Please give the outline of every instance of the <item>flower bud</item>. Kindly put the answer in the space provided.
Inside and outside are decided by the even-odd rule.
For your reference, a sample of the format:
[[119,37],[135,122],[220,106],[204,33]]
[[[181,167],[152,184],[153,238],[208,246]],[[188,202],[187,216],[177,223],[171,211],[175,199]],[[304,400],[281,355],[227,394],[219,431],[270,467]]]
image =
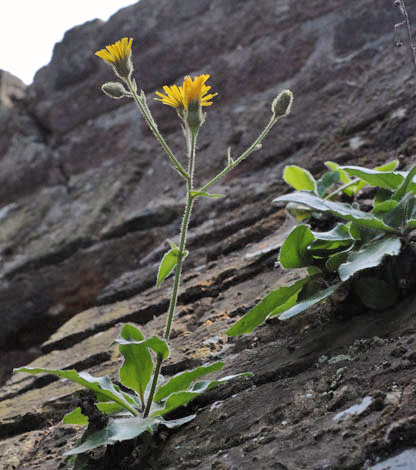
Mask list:
[[119,99],[123,97],[127,94],[127,92],[121,83],[115,82],[108,82],[104,84],[103,84],[101,88],[104,93],[111,98],[115,99]]
[[293,101],[293,93],[289,90],[284,90],[278,94],[272,103],[272,113],[277,117],[287,116],[290,112]]

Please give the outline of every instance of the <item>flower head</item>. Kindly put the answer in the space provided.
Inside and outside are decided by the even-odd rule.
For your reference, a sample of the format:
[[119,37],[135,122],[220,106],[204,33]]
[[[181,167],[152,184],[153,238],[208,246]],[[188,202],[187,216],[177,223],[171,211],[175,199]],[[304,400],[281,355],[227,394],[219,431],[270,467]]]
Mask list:
[[186,76],[182,86],[178,86],[174,85],[170,86],[164,86],[163,89],[167,95],[157,91],[156,94],[160,97],[155,99],[163,102],[162,103],[175,108],[179,111],[184,109],[187,110],[191,102],[195,103],[202,106],[208,106],[212,105],[211,99],[219,93],[207,94],[211,87],[204,84],[209,79],[210,75],[208,74],[202,74],[204,75],[197,76],[192,79],[190,76]]
[[112,66],[116,74],[121,78],[125,79],[129,78],[133,70],[131,59],[131,47],[133,39],[125,37],[113,44],[106,46],[106,48],[98,51],[95,54],[106,62]]
[[185,77],[183,85],[184,103],[185,108],[187,109],[190,103],[194,101],[200,102],[201,106],[208,106],[213,105],[211,99],[219,93],[207,94],[211,87],[204,84],[209,79],[210,75],[208,74],[202,74],[204,75],[198,76],[193,79],[189,76]]
[[176,84],[171,86],[164,86],[163,89],[165,91],[166,95],[156,90],[156,94],[162,98],[155,98],[155,100],[161,101],[165,104],[178,109],[184,109],[184,101],[183,86],[178,87]]

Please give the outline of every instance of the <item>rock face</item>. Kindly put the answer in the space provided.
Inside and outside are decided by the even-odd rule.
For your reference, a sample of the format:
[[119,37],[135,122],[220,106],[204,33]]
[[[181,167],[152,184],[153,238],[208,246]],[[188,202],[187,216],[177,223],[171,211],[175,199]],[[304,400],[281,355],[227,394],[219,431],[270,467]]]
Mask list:
[[[319,175],[326,160],[373,167],[397,156],[405,169],[413,162],[415,151],[415,77],[407,48],[394,48],[393,27],[401,18],[390,0],[246,0],[144,0],[114,15],[107,23],[96,20],[70,30],[55,48],[51,63],[39,71],[29,89],[7,72],[0,72],[0,306],[3,322],[0,331],[0,373],[6,377],[11,368],[34,359],[33,366],[87,369],[95,375],[116,374],[119,357],[108,346],[119,333],[121,322],[136,322],[148,335],[162,332],[171,283],[156,291],[154,284],[158,264],[167,247],[166,239],[178,237],[185,189],[130,100],[111,100],[100,92],[101,83],[114,79],[112,72],[93,52],[125,36],[133,37],[135,76],[163,133],[178,156],[184,153],[183,135],[175,111],[152,100],[153,93],[166,84],[180,83],[186,74],[210,73],[212,89],[219,92],[200,133],[197,178],[201,184],[225,166],[228,145],[237,157],[257,135],[269,118],[271,101],[281,89],[290,88],[295,94],[294,112],[269,134],[263,147],[214,188],[228,197],[222,200],[198,201],[193,214],[184,277],[171,344],[172,355],[164,373],[169,374],[222,357],[228,374],[251,370],[255,377],[214,390],[189,407],[200,412],[193,422],[175,432],[156,437],[158,449],[131,449],[115,461],[98,460],[93,468],[129,468],[221,470],[226,469],[357,469],[414,446],[415,414],[415,305],[409,302],[381,315],[366,312],[353,319],[303,317],[289,323],[269,322],[247,336],[227,341],[225,330],[287,275],[273,266],[284,229],[285,212],[272,206],[271,199],[287,190],[280,177],[285,164],[296,163]],[[74,403],[71,393],[79,388],[61,381],[15,375],[0,390],[0,466],[9,470],[19,468],[50,470],[67,467],[61,454],[79,438],[79,431],[57,424]],[[367,397],[368,408],[359,415],[334,419],[337,414]],[[411,5],[408,12],[416,24],[416,7]]]
[[23,97],[26,91],[26,87],[22,81],[16,77],[6,71],[0,70],[0,102],[2,106],[9,108],[13,106],[13,100]]

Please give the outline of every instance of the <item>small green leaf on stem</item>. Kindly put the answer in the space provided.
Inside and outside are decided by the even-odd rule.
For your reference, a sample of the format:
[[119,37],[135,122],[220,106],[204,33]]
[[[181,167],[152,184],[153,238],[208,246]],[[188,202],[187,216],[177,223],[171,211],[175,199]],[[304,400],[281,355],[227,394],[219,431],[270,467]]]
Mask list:
[[174,269],[178,261],[179,257],[179,250],[176,246],[172,246],[173,242],[170,242],[172,247],[163,257],[159,267],[156,286],[158,288]]
[[226,196],[219,194],[211,194],[205,191],[192,190],[189,192],[192,198],[199,197],[206,197],[215,199],[219,198],[223,198]]
[[227,152],[227,162],[229,167],[232,167],[234,163],[234,161],[231,155],[231,147],[228,147]]

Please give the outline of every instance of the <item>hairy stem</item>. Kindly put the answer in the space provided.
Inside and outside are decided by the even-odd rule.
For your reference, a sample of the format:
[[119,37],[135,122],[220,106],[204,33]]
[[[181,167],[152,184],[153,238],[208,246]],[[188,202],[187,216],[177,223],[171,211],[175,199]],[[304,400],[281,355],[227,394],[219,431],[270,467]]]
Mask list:
[[[197,134],[190,133],[188,129],[188,134],[187,139],[188,143],[189,161],[188,173],[190,177],[187,181],[187,201],[181,227],[178,261],[175,270],[174,282],[168,312],[168,317],[165,328],[164,339],[168,342],[178,295],[183,261],[185,254],[186,238],[194,200],[191,194],[193,187],[193,178],[195,158],[195,151]],[[161,355],[158,355],[155,370],[146,408],[144,414],[144,418],[148,417],[156,388],[157,382],[163,359]]]
[[240,155],[235,161],[230,161],[226,167],[219,173],[201,188],[199,191],[205,191],[219,180],[229,172],[233,168],[246,158],[254,151],[259,149],[261,143],[264,138],[269,132],[274,125],[279,119],[280,117],[273,115],[269,122],[261,133],[250,146],[247,150]]
[[129,89],[139,109],[146,121],[149,127],[152,131],[159,142],[168,155],[178,172],[188,181],[190,177],[178,160],[176,158],[168,145],[159,131],[156,124],[147,107],[141,100],[136,91],[129,77],[127,83]]
[[416,53],[415,46],[413,42],[410,24],[409,18],[404,0],[400,0],[401,4],[401,11],[405,21],[408,37],[409,46],[411,53],[415,70],[416,72]]

